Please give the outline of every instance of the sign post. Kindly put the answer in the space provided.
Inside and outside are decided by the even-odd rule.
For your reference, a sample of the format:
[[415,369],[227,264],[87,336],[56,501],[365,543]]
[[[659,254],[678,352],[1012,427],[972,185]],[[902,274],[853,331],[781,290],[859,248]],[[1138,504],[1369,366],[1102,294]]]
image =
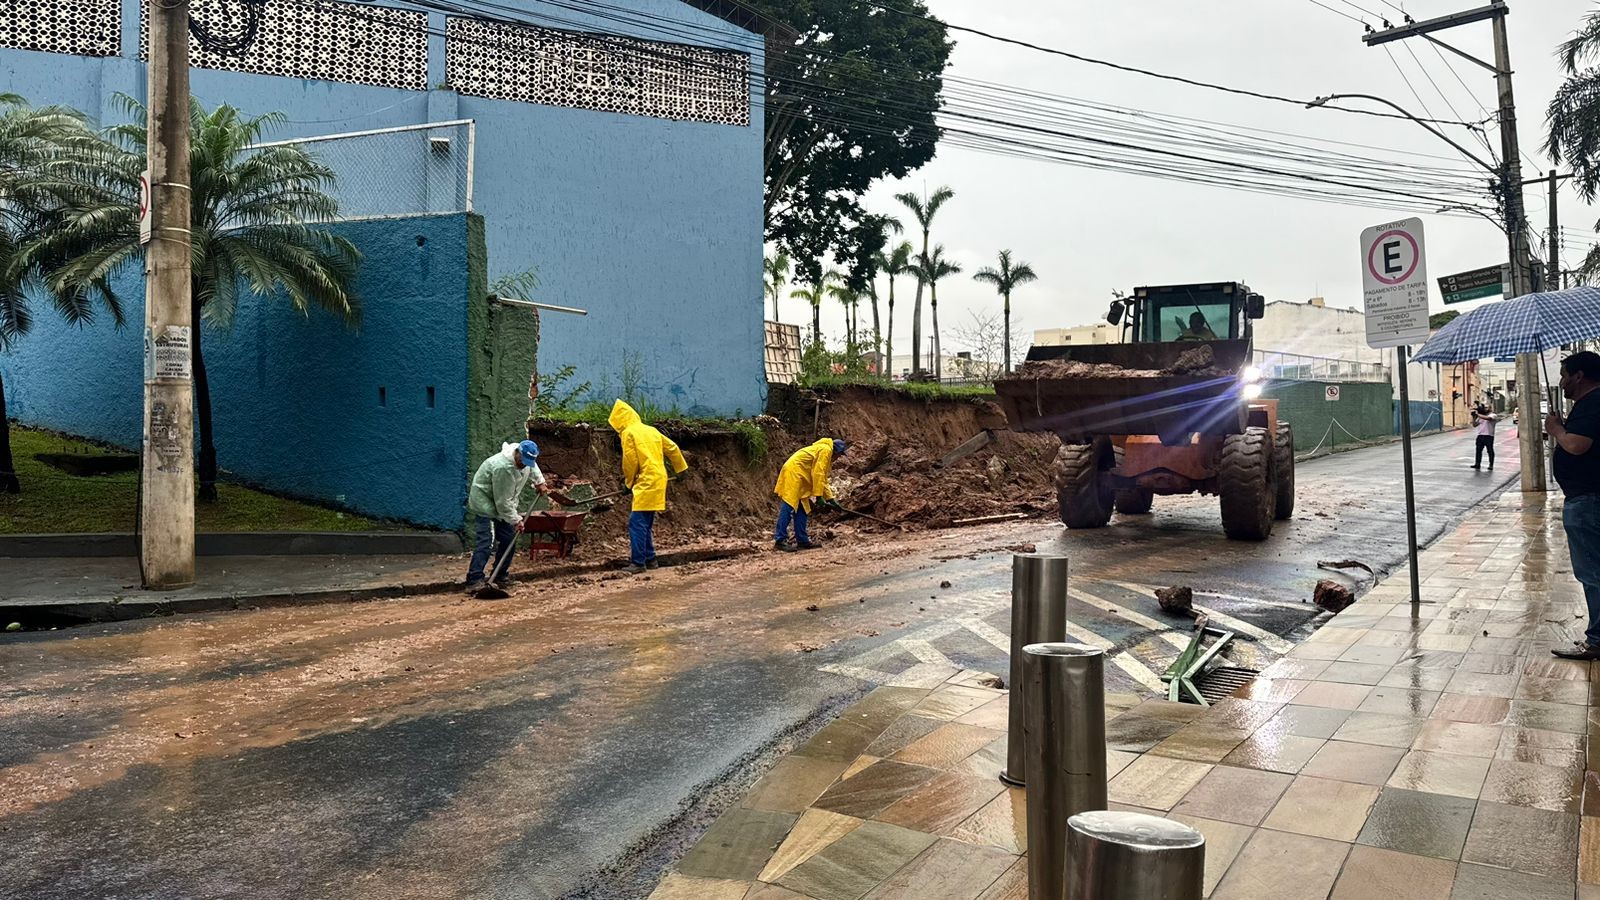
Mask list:
[[1420,585],[1416,531],[1414,485],[1409,406],[1409,373],[1407,367],[1407,344],[1425,341],[1430,333],[1428,318],[1429,305],[1422,222],[1418,217],[1366,228],[1360,238],[1362,256],[1367,342],[1373,348],[1396,347],[1399,387],[1409,564],[1412,604],[1420,604]]

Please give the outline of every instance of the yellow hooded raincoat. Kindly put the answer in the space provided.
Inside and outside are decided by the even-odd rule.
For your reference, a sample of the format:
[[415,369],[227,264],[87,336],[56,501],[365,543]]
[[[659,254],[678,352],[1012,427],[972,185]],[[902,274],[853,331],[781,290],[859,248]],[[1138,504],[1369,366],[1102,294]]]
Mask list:
[[689,467],[677,445],[653,427],[644,423],[638,413],[627,402],[616,400],[608,422],[621,437],[622,451],[622,471],[624,483],[633,491],[632,510],[638,512],[660,511],[666,509],[667,465],[670,461],[674,473],[684,472]]
[[828,478],[834,454],[834,438],[824,438],[797,451],[789,457],[780,472],[774,491],[777,496],[792,507],[810,513],[812,498],[833,499],[834,495],[828,483]]

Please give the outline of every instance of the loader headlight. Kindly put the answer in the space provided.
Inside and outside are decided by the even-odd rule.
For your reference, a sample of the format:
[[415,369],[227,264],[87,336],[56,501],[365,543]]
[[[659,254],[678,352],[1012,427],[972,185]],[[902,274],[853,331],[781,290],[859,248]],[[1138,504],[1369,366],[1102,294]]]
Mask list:
[[1260,398],[1263,392],[1263,386],[1257,383],[1243,385],[1242,393],[1244,398],[1248,400],[1254,400]]
[[1252,365],[1244,368],[1241,372],[1240,376],[1242,381],[1247,384],[1253,384],[1259,382],[1262,378],[1262,373],[1259,367]]

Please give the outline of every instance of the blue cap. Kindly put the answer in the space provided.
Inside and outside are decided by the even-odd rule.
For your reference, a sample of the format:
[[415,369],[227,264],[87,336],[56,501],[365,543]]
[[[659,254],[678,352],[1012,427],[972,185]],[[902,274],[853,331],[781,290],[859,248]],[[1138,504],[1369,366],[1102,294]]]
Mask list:
[[525,440],[520,443],[520,454],[524,465],[535,465],[540,452],[537,444],[531,440]]
[[835,455],[842,455],[846,453],[848,446],[846,442],[842,440],[836,439],[833,442],[833,450]]

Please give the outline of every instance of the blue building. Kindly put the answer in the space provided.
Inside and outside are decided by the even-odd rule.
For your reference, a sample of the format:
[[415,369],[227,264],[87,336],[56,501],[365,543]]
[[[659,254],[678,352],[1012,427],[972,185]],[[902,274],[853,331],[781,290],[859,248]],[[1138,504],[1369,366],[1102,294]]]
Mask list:
[[[464,421],[494,425],[448,458],[448,469],[469,462],[518,416],[488,383],[527,384],[526,375],[485,362],[480,372],[451,371],[470,355],[470,330],[454,323],[484,299],[426,265],[485,255],[487,278],[536,269],[539,301],[587,310],[588,316],[546,314],[539,325],[539,369],[547,373],[569,364],[599,391],[619,391],[626,379],[659,406],[693,414],[755,414],[765,406],[762,309],[763,27],[720,0],[638,0],[461,2],[459,16],[416,5],[316,0],[267,0],[258,36],[244,55],[230,58],[192,45],[192,93],[208,107],[225,101],[250,113],[281,112],[287,121],[274,137],[288,139],[362,133],[307,145],[340,174],[338,193],[346,217],[369,222],[423,216],[417,227],[354,227],[368,246],[361,296],[369,323],[358,337],[369,368],[347,385],[327,455],[356,459],[359,439],[385,431],[395,385],[431,385],[427,409],[463,406]],[[142,0],[40,0],[0,6],[0,81],[32,103],[71,105],[104,125],[127,119],[121,94],[143,101],[146,89]],[[142,288],[133,272],[120,287],[130,302],[127,337],[77,335],[48,313],[0,364],[13,393],[12,414],[25,422],[134,445],[140,433],[137,366]],[[213,365],[227,401],[272,408],[273,398],[248,396],[266,387],[260,355],[348,353],[351,340],[329,322],[259,311],[234,322],[235,333],[207,343],[223,354]],[[425,342],[379,347],[397,317],[429,317],[436,309],[452,323]],[[237,30],[242,3],[194,0],[192,16],[218,30]],[[218,411],[222,468],[239,472],[244,463],[227,452],[248,432],[251,416],[229,417]],[[401,258],[430,282],[427,288],[373,268]],[[424,235],[448,230],[450,255],[418,253]],[[287,458],[280,468],[246,474],[274,488],[297,463]],[[407,421],[402,430],[458,427],[449,422]],[[132,366],[103,365],[127,344]],[[113,381],[85,382],[89,370],[114,373]],[[288,427],[325,430],[330,425],[308,420]],[[440,522],[443,500],[434,511],[415,520]],[[477,252],[467,235],[482,232]]]

